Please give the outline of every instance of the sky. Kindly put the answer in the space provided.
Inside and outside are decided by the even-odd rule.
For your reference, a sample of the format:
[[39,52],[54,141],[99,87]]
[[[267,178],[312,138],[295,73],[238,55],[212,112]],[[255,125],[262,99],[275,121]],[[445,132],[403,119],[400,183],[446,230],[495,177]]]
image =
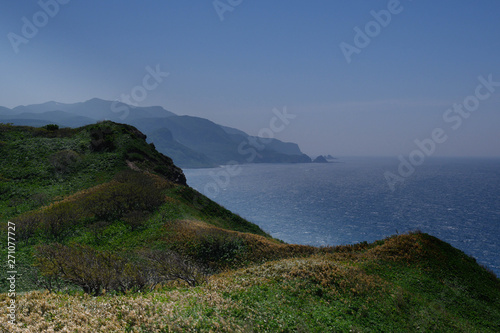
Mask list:
[[[235,127],[253,135],[266,133],[284,141],[295,141],[309,155],[330,154],[337,156],[409,156],[417,149],[430,156],[477,156],[500,157],[500,0],[389,0],[343,1],[321,0],[306,1],[222,0],[167,1],[87,0],[24,0],[0,2],[0,106],[10,107],[53,101],[68,103],[81,102],[95,97],[110,100],[121,100],[125,94],[140,106],[159,105],[177,114],[203,117],[223,125]],[[277,114],[288,115],[276,123]],[[156,82],[150,72],[156,72]]]

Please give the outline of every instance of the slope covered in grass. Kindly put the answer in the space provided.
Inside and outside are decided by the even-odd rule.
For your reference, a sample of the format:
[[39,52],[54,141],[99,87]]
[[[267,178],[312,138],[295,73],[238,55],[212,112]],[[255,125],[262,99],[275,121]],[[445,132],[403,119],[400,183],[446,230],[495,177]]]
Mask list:
[[[375,243],[323,248],[286,244],[269,236],[256,225],[234,214],[187,186],[182,171],[145,141],[145,136],[131,126],[105,122],[76,129],[37,128],[0,125],[0,217],[2,242],[7,239],[7,220],[16,224],[16,325],[9,324],[4,312],[0,325],[1,332],[136,332],[203,331],[242,332],[405,332],[500,332],[500,280],[461,251],[427,234],[417,233],[395,236]],[[5,309],[12,299],[6,292],[10,286],[3,276],[0,285],[0,306]],[[7,248],[2,246],[1,257],[7,259]]]
[[[60,129],[55,126],[40,128],[0,125],[0,152],[2,159],[0,166],[0,213],[2,239],[7,239],[6,228],[8,220],[15,224],[16,262],[19,275],[17,286],[18,291],[29,290],[44,287],[58,289],[76,285],[98,294],[105,288],[129,289],[150,287],[165,279],[170,279],[172,274],[155,272],[158,276],[151,278],[151,272],[141,274],[142,266],[151,264],[152,260],[159,260],[157,252],[169,253],[169,257],[161,257],[162,261],[190,260],[195,268],[207,273],[247,259],[247,248],[241,237],[225,232],[229,230],[254,233],[270,239],[259,227],[230,212],[187,186],[182,170],[173,165],[171,159],[157,152],[153,145],[147,143],[143,134],[131,126],[106,122],[75,129]],[[202,221],[221,231],[197,235],[188,240],[182,238],[182,221]],[[1,290],[6,291],[7,282],[4,278],[0,283]],[[5,246],[1,252],[3,257],[8,257]],[[87,280],[92,280],[93,287],[87,287]],[[126,268],[130,269],[127,274],[118,273]],[[124,281],[133,275],[132,281]],[[101,259],[92,261],[95,256]]]
[[[30,327],[32,332],[62,331],[97,332],[358,332],[498,332],[500,328],[500,281],[460,251],[426,234],[417,233],[393,237],[376,243],[353,247],[338,247],[333,251],[301,258],[282,259],[210,276],[208,283],[190,289],[176,283],[142,294],[91,297],[82,293],[64,294],[50,294],[38,291],[26,293],[18,298],[19,321],[15,327],[4,323],[2,328],[11,332],[24,332],[23,327]],[[0,306],[5,306],[8,300],[6,296],[2,296]]]
[[0,219],[3,220],[44,205],[62,197],[113,179],[116,173],[133,165],[142,170],[157,173],[173,183],[186,184],[182,170],[173,165],[171,159],[157,152],[152,145],[148,145],[143,134],[131,126],[106,122],[75,129],[66,128],[62,129],[49,125],[44,128],[22,127],[0,124]]

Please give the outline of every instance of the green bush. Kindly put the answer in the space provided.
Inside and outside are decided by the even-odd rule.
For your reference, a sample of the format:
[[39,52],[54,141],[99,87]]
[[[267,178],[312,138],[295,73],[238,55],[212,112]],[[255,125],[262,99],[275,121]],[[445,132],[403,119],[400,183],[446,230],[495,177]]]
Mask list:
[[126,155],[126,159],[130,161],[144,161],[145,159],[143,155],[139,153],[135,152],[128,152]]
[[72,228],[82,217],[82,212],[77,202],[63,202],[52,206],[45,210],[41,217],[40,222],[41,231],[50,239],[61,240],[70,232]]
[[82,159],[79,154],[72,150],[64,150],[53,154],[49,157],[49,161],[51,165],[57,173],[65,173],[69,172],[74,165]]
[[2,182],[0,179],[0,196],[6,196],[11,193],[12,189],[12,188],[9,183],[5,182]]
[[115,141],[116,139],[115,134],[111,128],[103,126],[105,127],[98,127],[93,129],[90,134],[91,138],[91,142],[90,147],[91,151],[96,152],[110,152],[116,149]]
[[49,131],[55,131],[59,129],[59,125],[55,124],[49,124],[45,126],[42,127]]
[[143,227],[148,217],[148,212],[134,210],[124,215],[123,219],[125,223],[129,226],[130,226],[131,230],[134,231]]
[[129,213],[134,211],[147,212],[151,212],[163,203],[164,197],[160,189],[155,186],[150,186],[147,182],[141,183],[141,180],[137,180],[132,183],[122,183],[115,181],[110,182],[104,189],[90,194],[85,198],[85,208],[94,215],[98,220],[109,221],[119,219]]
[[[86,218],[90,222],[100,221],[104,223],[112,222],[121,219],[130,226],[132,230],[136,230],[143,226],[149,215],[164,202],[164,196],[161,189],[151,177],[140,172],[128,171],[116,175],[115,179],[70,201],[57,202],[46,208],[18,216],[14,219],[20,228],[19,236],[21,241],[27,241],[36,234],[50,240],[61,241],[70,234],[75,227],[83,222],[87,223]],[[48,198],[43,194],[31,196],[32,202],[38,205],[45,203]],[[98,228],[94,230],[97,236],[100,232]],[[19,203],[11,203],[18,205],[25,201],[19,201]]]
[[226,267],[242,259],[247,250],[244,240],[233,235],[221,231],[211,230],[211,231],[200,236],[195,242],[189,251],[199,262],[207,263],[211,267],[215,269]]

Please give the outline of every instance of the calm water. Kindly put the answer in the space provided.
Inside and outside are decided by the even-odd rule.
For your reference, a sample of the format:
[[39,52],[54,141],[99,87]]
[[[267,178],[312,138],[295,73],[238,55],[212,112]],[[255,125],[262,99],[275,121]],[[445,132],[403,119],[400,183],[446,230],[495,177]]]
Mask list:
[[236,213],[258,225],[273,236],[289,243],[317,245],[332,245],[349,244],[364,241],[370,242],[393,234],[417,229],[436,236],[469,254],[500,276],[500,160],[472,159],[440,159],[428,160],[394,192],[390,190],[384,177],[384,171],[397,172],[398,160],[394,158],[343,158],[338,163],[322,164],[293,164],[289,165],[265,164],[242,165],[237,175],[225,168],[211,169],[184,169],[189,185]]

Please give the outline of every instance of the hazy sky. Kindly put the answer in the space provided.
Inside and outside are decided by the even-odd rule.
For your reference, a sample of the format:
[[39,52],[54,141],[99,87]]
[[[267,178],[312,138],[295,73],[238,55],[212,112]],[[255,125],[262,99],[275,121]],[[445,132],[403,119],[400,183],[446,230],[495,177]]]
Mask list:
[[[109,100],[134,92],[139,105],[160,105],[175,113],[205,117],[221,124],[236,127],[254,135],[264,128],[269,128],[275,109],[297,116],[275,134],[278,139],[298,142],[304,152],[311,154],[354,155],[408,155],[417,147],[414,141],[431,138],[434,130],[440,127],[448,140],[436,144],[435,155],[500,156],[500,82],[500,44],[500,0],[452,0],[350,1],[320,0],[315,1],[213,0],[180,1],[72,0],[23,0],[0,2],[0,105],[11,107],[54,100],[69,103],[83,101],[96,97]],[[149,67],[170,75],[161,74],[159,82],[144,80]],[[147,96],[137,94],[146,90]]]

